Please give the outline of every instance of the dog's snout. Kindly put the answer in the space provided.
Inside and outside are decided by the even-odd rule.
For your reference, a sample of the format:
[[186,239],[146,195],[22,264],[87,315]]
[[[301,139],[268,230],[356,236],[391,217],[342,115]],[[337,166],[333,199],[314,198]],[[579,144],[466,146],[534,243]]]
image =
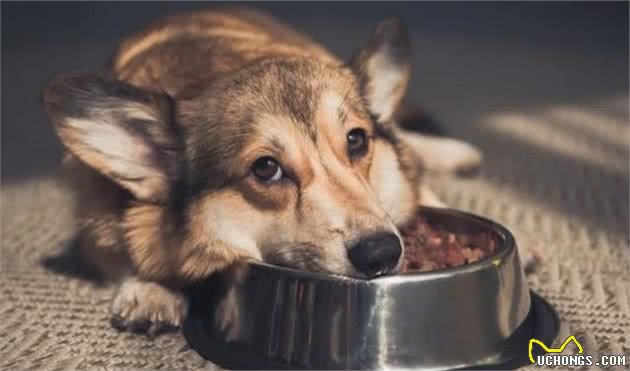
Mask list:
[[379,233],[365,237],[349,250],[348,255],[351,262],[358,271],[370,277],[374,277],[389,272],[395,268],[402,253],[402,247],[399,239],[394,233]]

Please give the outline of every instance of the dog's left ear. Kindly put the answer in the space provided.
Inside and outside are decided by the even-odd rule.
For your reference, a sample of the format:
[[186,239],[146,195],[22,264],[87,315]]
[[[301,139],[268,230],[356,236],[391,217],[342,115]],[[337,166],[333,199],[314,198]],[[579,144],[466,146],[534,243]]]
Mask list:
[[358,78],[361,92],[371,112],[380,123],[384,124],[391,121],[406,92],[411,72],[411,52],[408,32],[401,20],[397,18],[388,18],[378,24],[367,46],[352,57],[351,66]]

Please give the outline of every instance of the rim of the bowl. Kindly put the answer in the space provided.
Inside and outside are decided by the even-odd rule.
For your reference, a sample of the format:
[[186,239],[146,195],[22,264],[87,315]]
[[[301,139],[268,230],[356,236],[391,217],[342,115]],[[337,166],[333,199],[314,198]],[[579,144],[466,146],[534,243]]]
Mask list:
[[484,217],[471,213],[455,209],[427,207],[421,206],[418,211],[425,212],[445,214],[461,218],[466,218],[485,225],[491,230],[500,236],[500,241],[496,252],[475,262],[456,267],[422,272],[408,272],[376,277],[371,279],[346,276],[338,274],[305,271],[287,267],[274,265],[260,261],[250,260],[248,264],[263,270],[281,273],[303,279],[310,279],[324,281],[351,282],[357,282],[371,284],[379,284],[428,281],[470,273],[485,269],[500,262],[516,248],[516,243],[512,234],[507,228],[496,222]]

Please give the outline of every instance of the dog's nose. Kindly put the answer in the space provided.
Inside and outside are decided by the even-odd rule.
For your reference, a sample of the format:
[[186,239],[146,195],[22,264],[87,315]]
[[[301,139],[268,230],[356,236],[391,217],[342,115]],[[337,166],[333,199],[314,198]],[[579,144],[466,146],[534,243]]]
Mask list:
[[362,239],[354,246],[349,250],[348,255],[351,262],[358,271],[370,277],[374,277],[392,270],[395,268],[402,253],[402,247],[399,239],[394,233],[377,233]]

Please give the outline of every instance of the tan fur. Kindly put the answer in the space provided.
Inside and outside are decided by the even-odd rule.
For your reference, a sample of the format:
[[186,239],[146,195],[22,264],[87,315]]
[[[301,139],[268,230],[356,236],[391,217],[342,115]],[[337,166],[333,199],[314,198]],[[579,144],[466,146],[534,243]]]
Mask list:
[[[226,8],[222,10],[215,10],[178,15],[169,17],[150,26],[144,31],[125,40],[113,60],[114,73],[120,78],[141,87],[153,90],[163,91],[175,97],[187,96],[191,87],[207,84],[219,75],[232,72],[256,60],[275,56],[288,57],[312,57],[327,63],[342,64],[339,60],[322,47],[306,37],[297,33],[289,27],[262,13],[250,10]],[[195,47],[194,54],[182,53],[178,48],[182,42],[193,42],[201,39],[207,47]],[[237,58],[227,57],[238,54]]]
[[[376,185],[377,195],[382,208],[385,210],[393,222],[398,225],[404,224],[414,212],[418,203],[424,203],[417,189],[417,182],[409,181],[402,171],[397,168],[398,160],[397,162],[398,155],[389,143],[379,140],[375,145],[375,153],[371,174],[371,183]],[[413,169],[416,164],[413,158],[408,158],[407,161],[412,163],[408,165]],[[417,178],[411,178],[417,180]]]
[[178,38],[207,38],[230,39],[233,49],[241,38],[251,43],[240,46],[248,50],[260,50],[264,47],[269,46],[285,51],[289,51],[294,55],[315,55],[322,59],[337,60],[323,48],[309,39],[297,33],[288,26],[260,12],[244,8],[226,8],[221,10],[217,9],[209,11],[184,14],[169,17],[154,24],[142,32],[125,40],[122,44],[114,60],[114,70],[121,70],[134,58],[156,46]]
[[[190,222],[184,231],[175,230],[171,217],[162,205],[138,205],[128,208],[125,213],[123,225],[128,246],[129,254],[137,275],[147,280],[175,283],[181,281],[193,281],[201,279],[216,271],[223,269],[233,263],[244,258],[261,258],[252,250],[237,250],[232,246],[243,246],[242,241],[228,241],[233,243],[228,245],[221,240],[229,237],[219,229],[213,231],[211,227],[217,227],[217,223],[210,224],[208,219],[223,218],[228,221],[241,220],[230,215],[213,215],[213,211],[221,213],[238,213],[239,202],[237,196],[230,192],[220,195],[208,196],[191,208],[188,218]],[[239,223],[231,225],[231,230],[247,235]]]

